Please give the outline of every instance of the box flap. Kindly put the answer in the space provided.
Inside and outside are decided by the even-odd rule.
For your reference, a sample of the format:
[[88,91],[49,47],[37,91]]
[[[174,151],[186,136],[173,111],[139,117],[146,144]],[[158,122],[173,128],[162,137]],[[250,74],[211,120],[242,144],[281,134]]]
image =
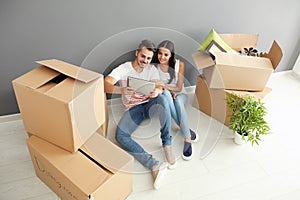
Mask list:
[[83,92],[85,88],[86,89],[87,84],[75,80],[70,78],[68,78],[64,80],[59,84],[52,88],[46,92],[44,93],[47,95],[60,100],[61,101],[66,102],[70,102]]
[[40,86],[42,87],[37,88],[36,92],[37,91],[43,93],[45,93],[51,89],[56,86],[56,83],[48,82],[50,83]]
[[250,95],[256,98],[256,99],[263,100],[267,97],[266,96],[273,90],[270,88],[266,87],[261,91],[253,91],[249,92],[249,91],[231,90],[225,90],[227,94],[231,94],[234,93],[242,96],[249,95]]
[[257,34],[219,34],[222,39],[232,48],[236,50],[240,50],[243,48],[256,47],[259,35]]
[[211,57],[210,56],[210,55],[204,52],[199,52],[192,54],[193,59],[197,67],[201,69],[208,67],[213,66],[215,63]]
[[281,49],[277,42],[276,43],[275,39],[269,51],[269,53],[267,53],[263,54],[263,57],[269,58],[272,64],[274,71],[280,62],[283,55],[282,51]]
[[86,83],[91,81],[102,76],[101,74],[88,70],[84,68],[73,65],[59,60],[53,59],[49,59],[51,60],[35,61],[38,63],[45,66],[64,74],[69,76],[77,80],[79,80]]
[[[95,133],[89,139],[80,149],[92,157],[103,166],[107,169],[114,173],[121,171],[127,173],[132,173],[132,169],[133,157],[122,149],[114,144],[110,141],[105,138],[101,135],[97,133]],[[107,153],[109,150],[109,154]]]
[[12,82],[14,83],[18,83],[34,89],[36,89],[49,81],[60,74],[60,73],[49,68],[42,66],[40,66],[25,74],[19,77]]
[[269,59],[261,57],[248,56],[232,54],[228,53],[221,52],[217,52],[215,55],[216,59],[215,58],[216,65],[223,65],[239,67],[254,68],[266,69],[270,69],[273,70],[272,65],[272,64]]

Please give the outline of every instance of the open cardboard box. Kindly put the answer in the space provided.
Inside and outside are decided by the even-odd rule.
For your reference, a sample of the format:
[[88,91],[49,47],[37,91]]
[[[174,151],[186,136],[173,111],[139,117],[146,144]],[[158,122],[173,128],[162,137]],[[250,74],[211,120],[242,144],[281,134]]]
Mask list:
[[30,135],[36,135],[71,152],[75,152],[95,131],[99,129],[106,119],[106,104],[103,85],[103,75],[59,60],[52,59],[36,62],[42,65],[12,81],[14,90],[25,128]]
[[77,152],[71,153],[36,136],[32,136],[27,139],[27,144],[30,154],[37,176],[62,199],[70,200],[73,199],[79,200],[88,199],[99,200],[106,199],[115,200],[126,199],[132,191],[133,183],[132,171],[133,169],[133,157],[96,132]]
[[197,80],[194,98],[193,103],[193,107],[197,108],[198,109],[204,113],[214,118],[220,122],[227,126],[229,125],[229,117],[230,113],[226,100],[226,95],[231,95],[229,94],[235,93],[243,96],[244,95],[251,95],[255,97],[257,99],[264,101],[269,93],[271,92],[271,88],[264,87],[263,91],[255,92],[253,92],[233,90],[221,89],[209,88],[207,83],[205,79],[203,77],[199,76]]
[[[274,41],[268,53],[263,54],[263,57],[257,57],[234,54],[235,53],[217,52],[215,54],[215,60],[213,60],[209,54],[205,52],[198,52],[192,55],[195,63],[198,68],[203,70],[203,74],[207,81],[209,88],[220,88],[251,91],[262,91],[265,87],[272,72],[276,69],[283,55],[281,49],[276,41]],[[256,47],[258,36],[257,34],[219,34],[224,41],[235,50],[239,51],[243,48]]]

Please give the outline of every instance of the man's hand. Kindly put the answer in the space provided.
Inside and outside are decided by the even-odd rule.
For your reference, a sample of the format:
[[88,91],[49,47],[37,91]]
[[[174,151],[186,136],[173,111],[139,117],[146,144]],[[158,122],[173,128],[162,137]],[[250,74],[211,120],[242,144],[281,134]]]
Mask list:
[[135,93],[136,91],[131,87],[122,87],[121,89],[121,93],[125,95],[131,95]]

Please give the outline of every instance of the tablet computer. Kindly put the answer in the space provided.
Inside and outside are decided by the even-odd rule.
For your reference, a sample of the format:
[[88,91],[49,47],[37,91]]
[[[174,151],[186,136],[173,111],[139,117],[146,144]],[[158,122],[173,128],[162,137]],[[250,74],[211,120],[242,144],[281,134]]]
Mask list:
[[153,82],[142,79],[132,77],[128,76],[127,81],[127,86],[129,86],[136,90],[136,92],[143,94],[148,95],[155,89],[155,83]]

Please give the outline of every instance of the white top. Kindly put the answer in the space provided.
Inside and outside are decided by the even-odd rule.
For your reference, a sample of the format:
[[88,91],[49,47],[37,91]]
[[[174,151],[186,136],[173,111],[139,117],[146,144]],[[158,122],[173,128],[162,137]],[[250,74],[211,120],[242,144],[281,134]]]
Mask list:
[[[176,59],[175,68],[175,76],[172,81],[171,83],[168,83],[170,78],[170,74],[167,72],[163,72],[160,67],[160,65],[158,65],[158,70],[160,78],[160,80],[162,80],[163,81],[165,85],[173,87],[176,87],[177,85],[179,73],[180,64],[180,60],[178,59]],[[183,83],[182,90],[179,92],[174,92],[177,93],[185,93],[184,85]]]
[[[148,80],[148,81],[156,79],[157,80],[159,79],[159,75],[158,71],[156,67],[152,65],[148,65],[144,67],[142,72],[138,72],[133,68],[132,63],[133,62],[125,62],[114,69],[108,76],[112,77],[118,81],[121,87],[126,87],[127,85],[127,77],[129,76],[141,79]],[[124,106],[125,104],[126,109],[128,109],[138,104],[143,103],[149,101],[149,97],[150,96],[137,93],[136,93],[132,95],[122,95],[122,99]]]

